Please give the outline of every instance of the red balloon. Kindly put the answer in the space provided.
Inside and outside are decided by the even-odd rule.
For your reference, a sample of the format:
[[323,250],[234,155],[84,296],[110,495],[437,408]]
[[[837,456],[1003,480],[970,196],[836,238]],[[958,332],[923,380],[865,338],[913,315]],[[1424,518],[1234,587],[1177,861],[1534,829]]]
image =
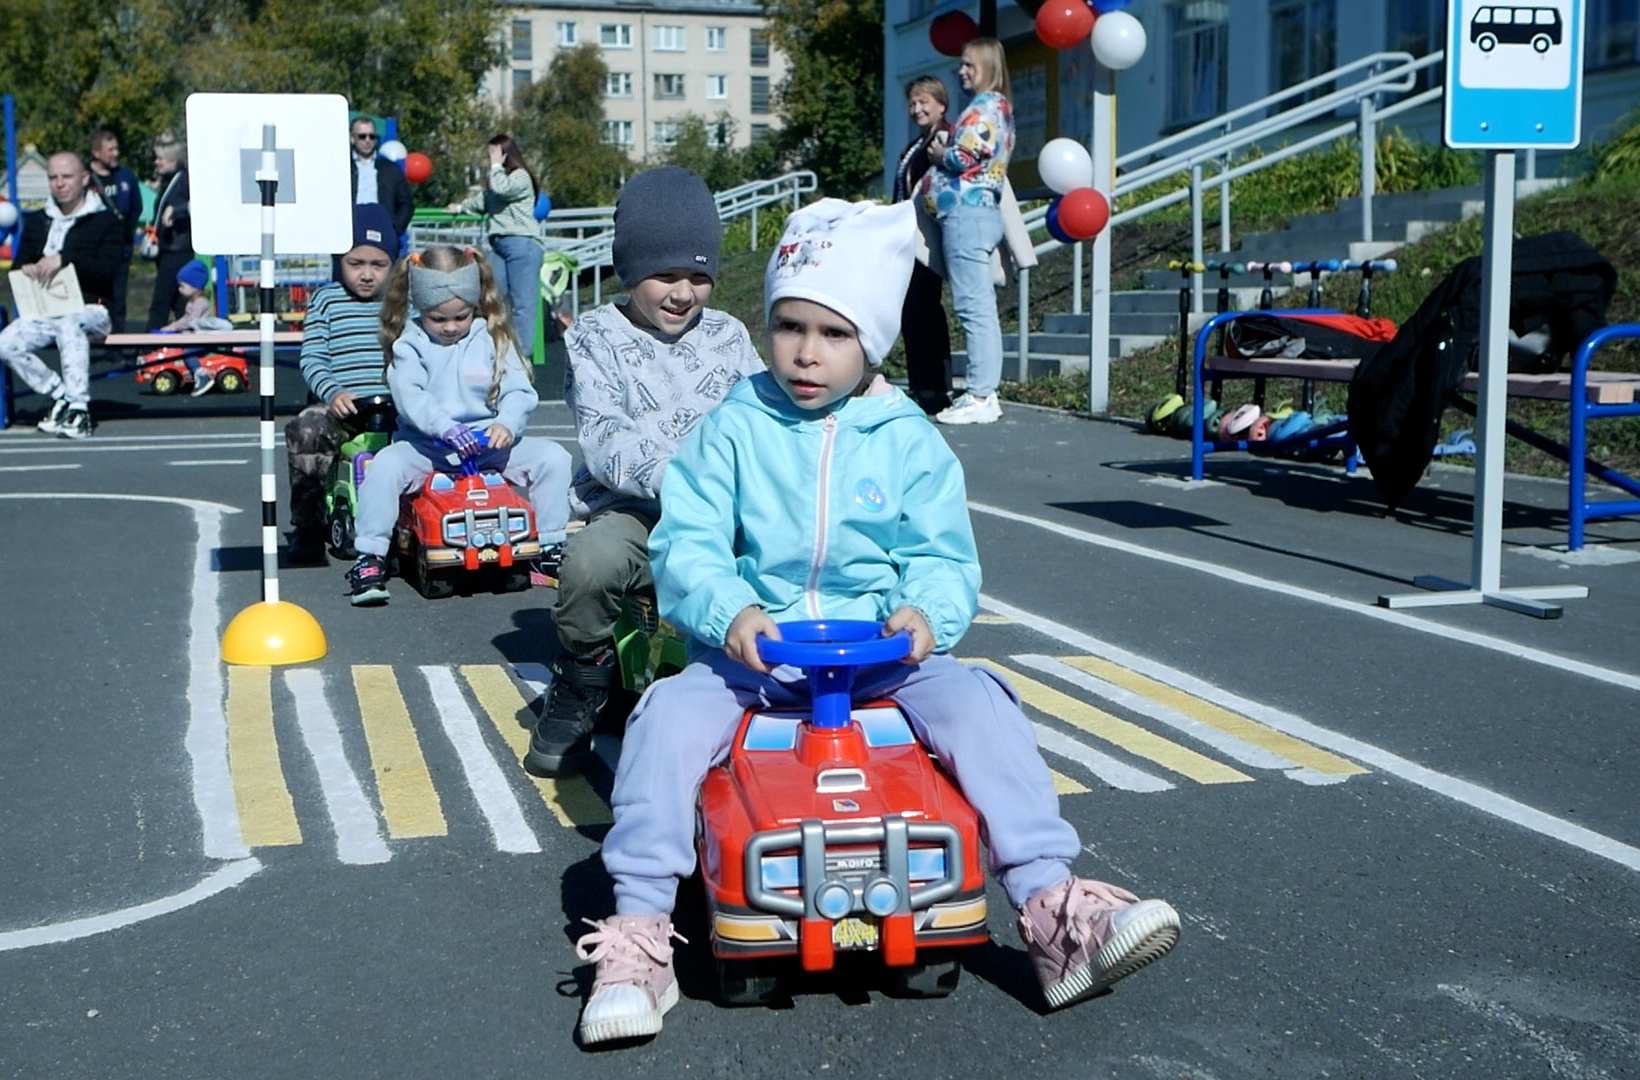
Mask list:
[[1037,12],[1035,18],[1036,31],[1040,40],[1051,48],[1066,49],[1073,47],[1087,39],[1093,28],[1095,16],[1092,10],[1084,0],[1047,0]]
[[422,184],[432,177],[433,170],[433,164],[428,156],[420,152],[409,152],[403,162],[404,175],[411,184]]
[[929,30],[930,42],[937,52],[950,57],[960,56],[964,47],[981,35],[978,25],[966,12],[956,11],[940,15],[931,22]]
[[1067,193],[1059,200],[1058,221],[1061,228],[1065,233],[1080,241],[1092,239],[1104,229],[1110,219],[1110,206],[1104,195],[1093,188],[1079,188]]

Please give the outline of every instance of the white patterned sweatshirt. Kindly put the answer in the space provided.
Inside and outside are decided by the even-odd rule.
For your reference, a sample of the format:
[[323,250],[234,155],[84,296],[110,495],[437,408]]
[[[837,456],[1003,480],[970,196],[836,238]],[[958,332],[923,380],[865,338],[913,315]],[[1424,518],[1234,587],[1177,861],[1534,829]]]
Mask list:
[[565,400],[572,410],[583,460],[571,484],[571,507],[588,517],[616,507],[660,515],[659,496],[665,466],[694,425],[721,402],[737,381],[766,368],[743,323],[733,316],[709,307],[675,343],[662,341],[631,323],[612,302],[581,314],[566,333]]

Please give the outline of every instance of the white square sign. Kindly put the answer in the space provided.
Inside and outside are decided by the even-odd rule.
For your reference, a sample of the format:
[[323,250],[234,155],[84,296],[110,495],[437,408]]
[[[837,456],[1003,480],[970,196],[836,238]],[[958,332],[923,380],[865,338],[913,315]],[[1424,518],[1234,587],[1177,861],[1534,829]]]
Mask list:
[[259,166],[265,125],[273,125],[280,183],[275,195],[274,232],[276,254],[343,253],[352,246],[352,200],[346,99],[339,95],[260,94],[192,94],[186,101],[188,156],[193,241],[197,250],[226,255],[251,255],[261,252],[262,210],[254,173]]
[[1447,70],[1443,131],[1446,144],[1456,149],[1571,149],[1580,143],[1585,0],[1530,0],[1501,4],[1479,0],[1449,0]]

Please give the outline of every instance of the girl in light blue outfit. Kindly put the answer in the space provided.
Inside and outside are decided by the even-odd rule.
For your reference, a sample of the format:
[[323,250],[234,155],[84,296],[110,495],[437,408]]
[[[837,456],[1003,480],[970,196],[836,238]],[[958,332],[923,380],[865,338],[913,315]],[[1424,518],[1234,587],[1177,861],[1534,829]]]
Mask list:
[[1177,939],[1179,918],[1170,906],[1070,873],[1081,847],[1074,829],[1060,817],[1052,781],[1015,695],[1001,676],[950,656],[975,615],[981,578],[959,462],[916,404],[886,383],[877,369],[895,339],[915,251],[915,210],[825,199],[792,214],[766,274],[770,369],[740,381],[720,405],[694,428],[668,466],[650,552],[662,618],[690,636],[694,660],[681,674],[655,682],[630,718],[611,798],[615,818],[602,858],[613,879],[616,911],[577,944],[598,971],[578,1028],[582,1044],[654,1034],[679,996],[671,964],[672,912],[678,886],[694,869],[695,806],[706,771],[726,755],[747,708],[800,709],[808,704],[807,682],[796,668],[764,665],[755,649],[758,636],[779,637],[783,621],[818,619],[881,620],[887,633],[905,629],[913,643],[907,660],[860,669],[853,689],[856,701],[889,698],[960,786],[981,820],[990,867],[1019,911],[1019,928],[1051,1007],[1082,1000],[1163,955]]
[[460,459],[474,459],[480,469],[499,471],[508,482],[526,486],[543,550],[562,546],[569,515],[570,454],[554,440],[523,438],[528,417],[539,402],[527,368],[522,363],[500,293],[483,257],[473,250],[436,246],[400,261],[382,304],[382,344],[390,354],[385,378],[399,416],[394,443],[374,456],[359,488],[355,546],[360,555],[348,574],[355,606],[386,602],[387,554],[402,495],[419,490],[432,469],[454,470]]
[[485,237],[494,254],[490,266],[501,294],[505,297],[516,336],[527,361],[533,350],[543,254],[540,224],[534,216],[538,187],[516,142],[505,133],[494,136],[486,146],[490,164],[484,188],[448,209],[458,212],[485,214]]
[[1002,340],[990,258],[1005,234],[999,202],[1015,140],[1008,73],[1002,45],[994,38],[978,38],[964,48],[958,74],[964,88],[976,94],[955,123],[949,142],[936,137],[929,147],[930,166],[918,191],[925,211],[940,223],[941,251],[930,251],[932,267],[950,282],[953,308],[963,326],[968,360],[965,393],[935,417],[944,424],[991,423],[1001,416],[997,392],[1002,366]]

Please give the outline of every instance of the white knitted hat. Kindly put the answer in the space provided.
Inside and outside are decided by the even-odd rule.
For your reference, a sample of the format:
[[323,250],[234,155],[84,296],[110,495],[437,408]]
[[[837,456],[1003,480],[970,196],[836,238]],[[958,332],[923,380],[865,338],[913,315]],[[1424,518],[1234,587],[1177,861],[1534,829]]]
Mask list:
[[804,299],[823,305],[848,319],[855,327],[869,365],[879,366],[899,335],[902,306],[915,259],[917,229],[914,206],[908,201],[891,205],[826,198],[790,214],[783,235],[768,264],[765,280],[765,319],[776,301],[786,298]]

